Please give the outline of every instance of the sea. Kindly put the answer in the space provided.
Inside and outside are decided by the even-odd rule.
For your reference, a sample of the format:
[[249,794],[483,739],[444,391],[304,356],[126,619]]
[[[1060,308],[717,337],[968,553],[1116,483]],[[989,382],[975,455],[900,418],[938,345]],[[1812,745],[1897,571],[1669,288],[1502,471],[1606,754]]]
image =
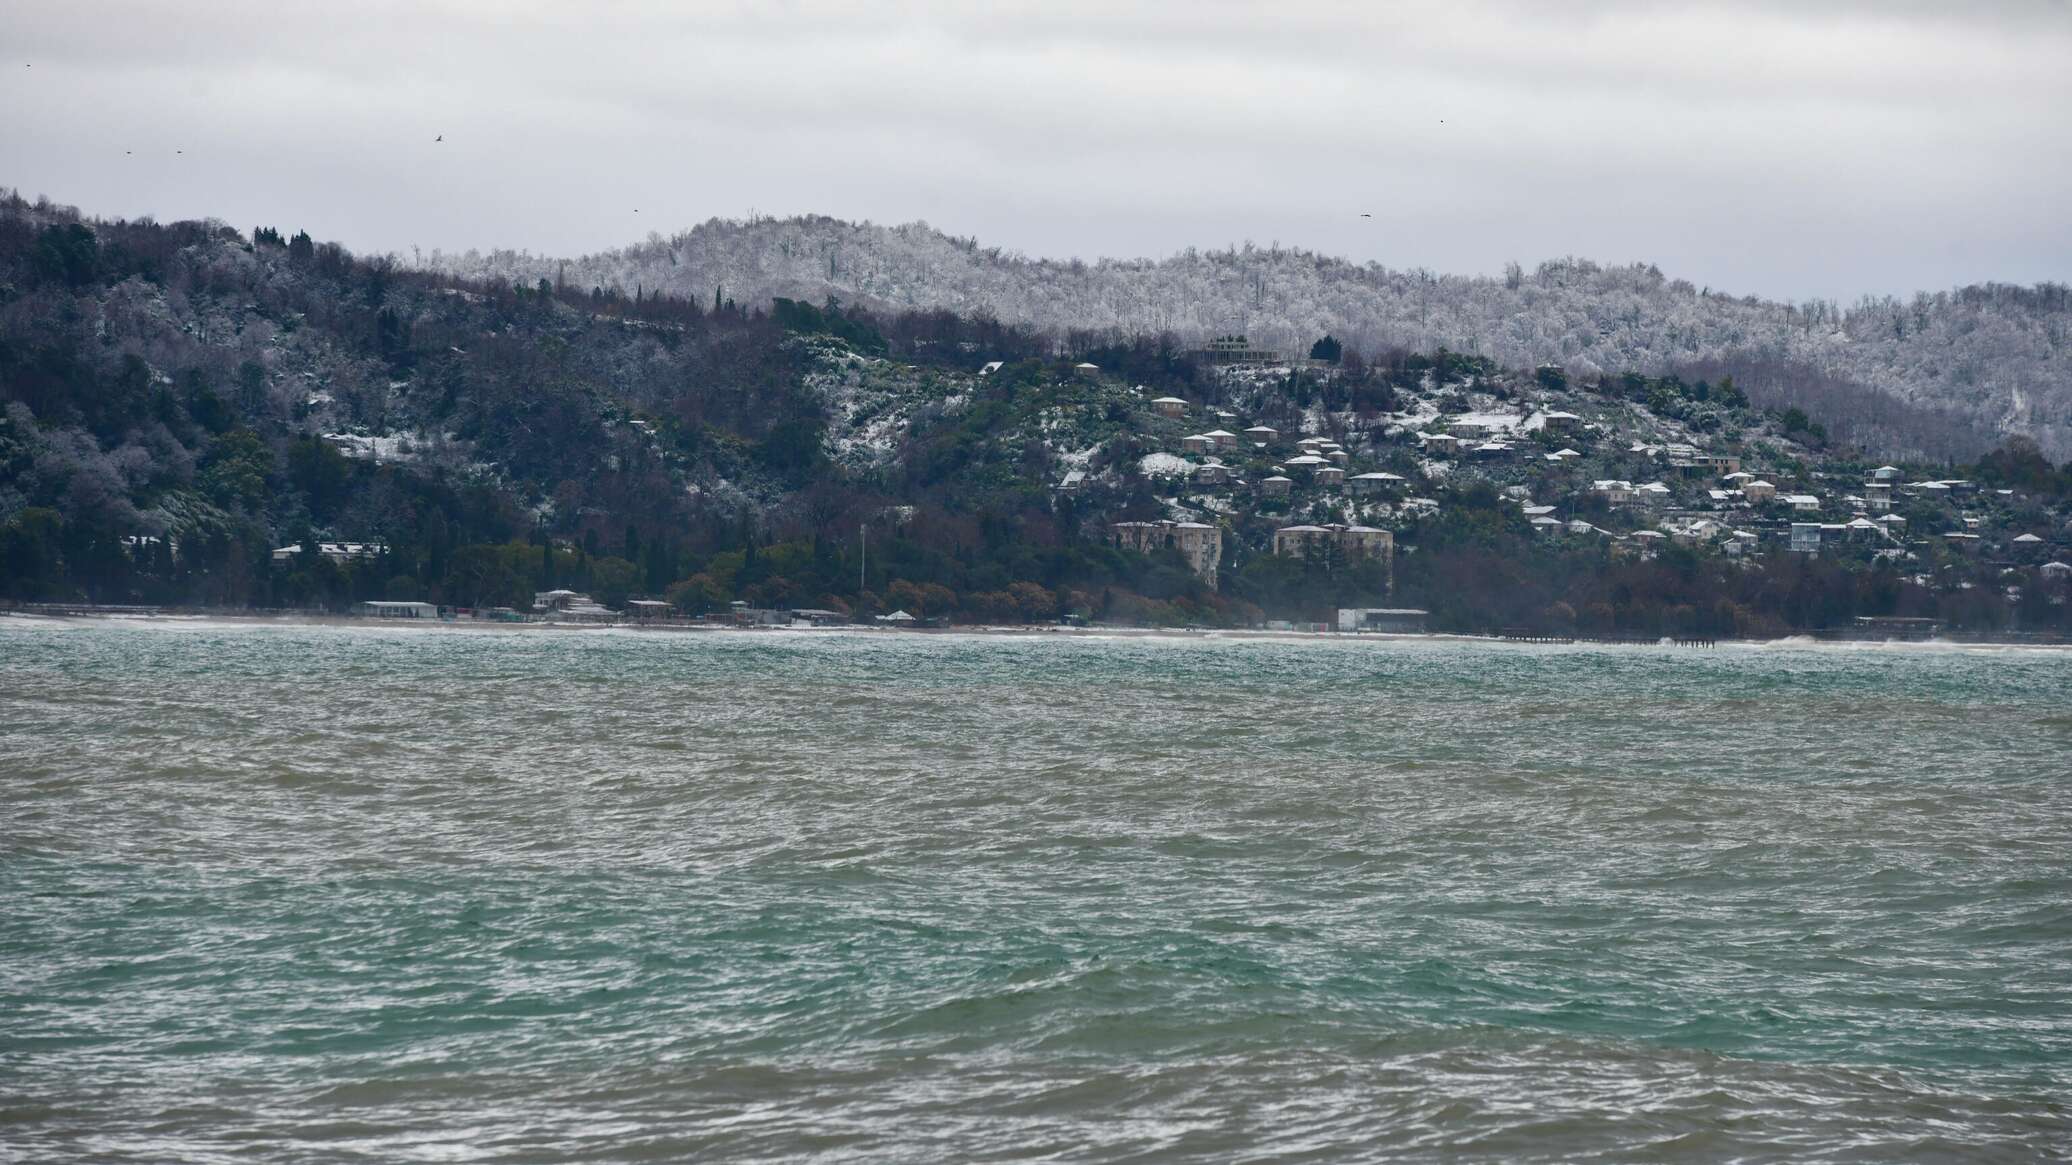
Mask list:
[[0,618],[0,1159],[11,1162],[1284,1161],[2038,1161],[2072,1154],[2072,653],[1905,645],[1562,646],[1420,639],[483,629]]

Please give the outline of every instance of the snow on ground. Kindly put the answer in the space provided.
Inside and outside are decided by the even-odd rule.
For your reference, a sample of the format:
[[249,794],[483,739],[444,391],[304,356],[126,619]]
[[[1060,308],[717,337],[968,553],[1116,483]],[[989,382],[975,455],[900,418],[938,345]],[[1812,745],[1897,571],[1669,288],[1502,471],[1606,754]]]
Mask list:
[[346,433],[327,433],[323,439],[338,449],[341,454],[349,458],[389,462],[414,460],[419,446],[429,441],[424,435],[409,433],[385,436],[368,436]]
[[1168,453],[1159,452],[1150,454],[1141,459],[1138,465],[1139,473],[1147,477],[1175,475],[1185,475],[1191,472],[1191,466],[1184,458]]

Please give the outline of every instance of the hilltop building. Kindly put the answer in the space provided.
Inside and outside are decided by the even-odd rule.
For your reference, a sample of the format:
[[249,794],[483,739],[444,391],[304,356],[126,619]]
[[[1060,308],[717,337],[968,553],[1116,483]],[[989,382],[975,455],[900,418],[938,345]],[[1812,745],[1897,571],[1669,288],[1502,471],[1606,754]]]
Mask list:
[[1202,348],[1191,351],[1189,355],[1205,363],[1224,365],[1233,364],[1273,364],[1279,362],[1279,354],[1273,350],[1253,347],[1244,335],[1230,335],[1213,338]]

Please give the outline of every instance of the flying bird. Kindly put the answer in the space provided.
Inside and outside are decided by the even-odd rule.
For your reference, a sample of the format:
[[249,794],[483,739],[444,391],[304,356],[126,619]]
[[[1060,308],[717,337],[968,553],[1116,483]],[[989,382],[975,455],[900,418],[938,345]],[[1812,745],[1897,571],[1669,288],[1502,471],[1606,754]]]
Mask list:
[[1363,212],[1359,217],[1366,218],[1370,218],[1372,217],[1371,213],[1367,213]]
[[435,138],[435,142],[443,142],[443,134],[436,136]]

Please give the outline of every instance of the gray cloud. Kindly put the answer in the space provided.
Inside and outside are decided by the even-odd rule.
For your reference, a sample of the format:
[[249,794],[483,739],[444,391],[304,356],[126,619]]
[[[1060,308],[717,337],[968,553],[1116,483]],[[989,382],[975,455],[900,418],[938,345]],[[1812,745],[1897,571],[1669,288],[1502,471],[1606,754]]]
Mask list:
[[2072,277],[2071,13],[2065,5],[1791,4],[1276,3],[915,5],[472,2],[286,5],[18,0],[0,10],[0,181],[111,215],[197,216],[305,228],[363,251],[508,246],[562,254],[599,249],[718,215],[810,211],[890,222],[915,219],[1037,255],[1161,254],[1189,245],[1276,241],[1396,265],[1473,272],[1569,252],[1615,262],[1641,258],[1713,287],[1792,298]]

